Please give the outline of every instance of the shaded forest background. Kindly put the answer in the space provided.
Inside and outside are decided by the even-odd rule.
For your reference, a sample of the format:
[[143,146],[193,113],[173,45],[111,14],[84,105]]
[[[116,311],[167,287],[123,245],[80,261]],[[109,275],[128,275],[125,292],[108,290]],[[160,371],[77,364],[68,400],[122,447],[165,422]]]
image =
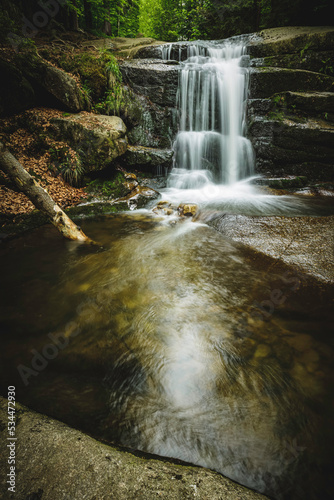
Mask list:
[[331,18],[330,0],[256,0],[0,0],[0,41],[5,42],[8,38],[19,37],[32,38],[42,29],[51,27],[66,30],[84,30],[99,36],[126,37],[147,36],[166,41],[205,39],[220,39],[235,35],[257,31],[266,28],[291,25],[328,25]]

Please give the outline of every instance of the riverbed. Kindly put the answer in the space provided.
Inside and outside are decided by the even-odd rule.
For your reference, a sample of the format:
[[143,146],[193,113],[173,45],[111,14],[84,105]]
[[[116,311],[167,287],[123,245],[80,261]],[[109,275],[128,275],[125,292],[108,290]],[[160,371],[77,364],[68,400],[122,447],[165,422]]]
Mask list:
[[98,438],[120,445],[209,467],[245,485],[278,499],[302,499],[330,498],[332,491],[330,466],[333,446],[333,379],[332,356],[333,288],[297,270],[261,255],[224,236],[204,223],[158,216],[146,210],[82,221],[83,230],[99,244],[91,248],[62,240],[54,228],[46,226],[1,245],[2,274],[1,327],[2,342],[1,367],[2,393],[9,384],[17,386],[17,399],[32,408],[57,418]]

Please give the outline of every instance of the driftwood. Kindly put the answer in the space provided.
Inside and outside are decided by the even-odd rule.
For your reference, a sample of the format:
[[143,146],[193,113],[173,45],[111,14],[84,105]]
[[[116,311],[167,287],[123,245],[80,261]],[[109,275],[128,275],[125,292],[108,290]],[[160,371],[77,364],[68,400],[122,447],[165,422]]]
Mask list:
[[63,236],[71,240],[87,243],[93,243],[91,239],[86,236],[83,232],[52,199],[45,189],[40,186],[35,180],[23,167],[18,161],[4,146],[0,141],[0,169],[4,171],[10,178],[20,191],[24,193],[35,206],[38,209],[46,215],[50,221],[60,232]]

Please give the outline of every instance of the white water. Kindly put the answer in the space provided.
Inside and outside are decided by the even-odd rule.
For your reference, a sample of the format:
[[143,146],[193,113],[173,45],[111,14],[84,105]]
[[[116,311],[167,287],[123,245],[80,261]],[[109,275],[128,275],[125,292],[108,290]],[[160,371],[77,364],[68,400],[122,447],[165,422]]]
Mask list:
[[[248,93],[249,75],[248,65],[249,59],[246,53],[246,45],[242,39],[217,43],[213,42],[197,42],[187,47],[187,60],[181,63],[177,103],[180,119],[179,130],[174,145],[174,167],[168,178],[167,189],[163,191],[163,198],[173,203],[189,202],[209,205],[234,213],[240,211],[251,214],[292,213],[301,203],[286,196],[275,196],[264,194],[250,183],[254,178],[255,159],[251,142],[246,136],[246,109]],[[182,59],[182,44],[170,44],[163,47],[162,56],[166,60],[174,58]]]
[[[245,114],[248,86],[248,69],[244,65],[246,48],[244,44],[238,44],[229,43],[221,46],[206,46],[197,44],[188,46],[188,59],[181,66],[178,96],[178,107],[180,115],[180,128],[174,145],[175,153],[175,168],[181,168],[195,172],[193,187],[203,187],[200,183],[196,186],[197,171],[205,171],[209,181],[211,181],[210,171],[214,174],[215,182],[231,185],[252,174],[254,162],[252,146],[249,140],[245,136]],[[172,45],[163,50],[163,56],[167,58],[171,57]],[[184,171],[178,173],[177,185],[180,189],[180,180]],[[187,175],[185,188],[189,187],[189,175]]]

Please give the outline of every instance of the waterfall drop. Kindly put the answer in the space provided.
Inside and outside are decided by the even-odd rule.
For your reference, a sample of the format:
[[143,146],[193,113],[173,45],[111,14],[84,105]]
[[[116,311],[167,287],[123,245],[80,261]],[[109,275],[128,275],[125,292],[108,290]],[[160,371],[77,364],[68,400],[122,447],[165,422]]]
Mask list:
[[[245,44],[239,41],[221,43],[203,42],[189,45],[187,49],[187,59],[181,63],[178,96],[178,107],[180,118],[179,132],[174,143],[175,158],[173,170],[169,179],[169,186],[181,189],[201,188],[213,182],[230,186],[252,175],[254,162],[252,145],[245,136],[246,126],[246,104],[248,89],[248,61]],[[164,47],[163,54],[164,59],[170,59],[175,53],[175,45]],[[179,59],[183,53],[179,48]]]

